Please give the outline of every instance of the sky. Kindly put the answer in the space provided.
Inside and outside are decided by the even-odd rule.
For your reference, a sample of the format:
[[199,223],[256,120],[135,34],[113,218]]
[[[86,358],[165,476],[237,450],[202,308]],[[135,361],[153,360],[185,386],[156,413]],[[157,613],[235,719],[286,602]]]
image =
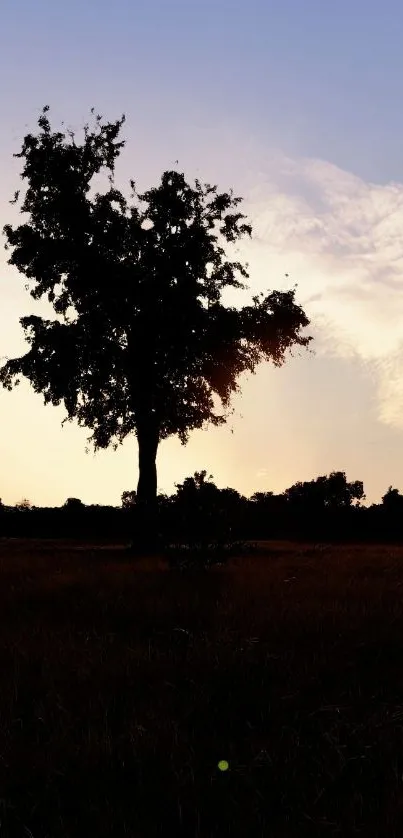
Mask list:
[[[310,319],[311,349],[288,354],[282,368],[262,363],[254,376],[240,378],[242,392],[233,399],[234,415],[225,427],[194,431],[184,448],[176,437],[161,443],[158,456],[158,492],[173,493],[176,483],[204,467],[220,487],[231,486],[249,497],[255,491],[281,492],[299,480],[311,480],[335,470],[346,472],[348,480],[363,480],[367,504],[379,501],[390,484],[403,491],[403,56],[403,5],[397,0],[149,0],[69,0],[0,0],[0,97],[2,116],[0,135],[0,225],[18,222],[18,215],[9,202],[19,185],[20,161],[14,158],[26,133],[34,131],[41,108],[48,103],[53,127],[59,129],[61,121],[78,132],[89,119],[91,107],[111,121],[126,113],[123,135],[127,142],[116,169],[116,185],[125,192],[132,177],[141,189],[157,184],[163,171],[177,166],[191,180],[195,177],[241,195],[254,230],[252,240],[242,245],[239,258],[249,263],[249,292],[236,292],[238,302],[249,302],[255,292],[296,288],[296,299]],[[11,393],[1,388],[0,495],[6,505],[26,497],[35,505],[60,505],[71,495],[89,503],[119,505],[122,492],[137,487],[137,440],[132,436],[118,449],[85,454],[89,430],[63,421],[65,408],[48,406],[25,379]],[[7,263],[8,254],[0,248],[0,357],[16,357],[29,350],[18,318],[32,313],[51,318],[54,310],[46,301],[34,302],[24,287],[26,279]]]

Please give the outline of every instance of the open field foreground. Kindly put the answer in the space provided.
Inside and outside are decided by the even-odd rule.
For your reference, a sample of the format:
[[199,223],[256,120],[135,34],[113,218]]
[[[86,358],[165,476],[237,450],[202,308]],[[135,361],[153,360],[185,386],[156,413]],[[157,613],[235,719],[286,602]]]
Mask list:
[[[161,560],[129,560],[121,549],[60,543],[2,541],[0,547],[1,694],[0,699],[0,838],[102,838],[130,836],[221,836],[403,836],[403,547],[326,546],[323,550],[285,543],[265,543],[260,554],[205,573],[169,571]],[[220,759],[229,762],[226,772],[218,768]]]

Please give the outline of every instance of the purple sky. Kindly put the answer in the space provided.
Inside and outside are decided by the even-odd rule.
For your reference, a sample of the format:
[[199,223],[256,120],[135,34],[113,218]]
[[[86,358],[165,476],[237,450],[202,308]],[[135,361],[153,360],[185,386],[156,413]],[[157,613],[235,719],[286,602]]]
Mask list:
[[6,137],[13,125],[19,131],[45,99],[68,119],[85,117],[91,104],[109,112],[127,111],[141,137],[148,137],[166,126],[167,111],[171,117],[170,138],[179,135],[190,114],[211,123],[217,120],[292,154],[324,158],[369,180],[401,179],[402,173],[401,139],[403,127],[402,95],[403,63],[403,7],[398,0],[328,0],[277,0],[250,0],[241,3],[236,0],[127,0],[59,3],[49,0],[3,2],[0,39],[4,105],[3,133]]

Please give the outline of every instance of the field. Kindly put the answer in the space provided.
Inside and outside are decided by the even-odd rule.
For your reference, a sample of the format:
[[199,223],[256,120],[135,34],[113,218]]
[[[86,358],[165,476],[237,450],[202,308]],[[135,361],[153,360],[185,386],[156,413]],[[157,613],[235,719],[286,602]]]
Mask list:
[[[130,560],[121,548],[60,542],[26,542],[5,539],[0,542],[0,838],[90,838],[168,836],[249,836],[402,836],[403,827],[403,547],[324,546],[263,543],[259,553],[206,573],[170,571],[159,559]],[[229,770],[219,770],[219,761],[227,760]]]

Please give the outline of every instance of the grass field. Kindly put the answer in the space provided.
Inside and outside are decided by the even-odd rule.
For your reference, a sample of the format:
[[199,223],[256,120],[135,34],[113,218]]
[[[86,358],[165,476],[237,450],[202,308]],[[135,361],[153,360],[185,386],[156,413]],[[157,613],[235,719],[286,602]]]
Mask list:
[[[403,547],[329,546],[322,550],[289,543],[265,543],[258,554],[206,573],[170,571],[161,559],[131,560],[119,547],[8,540],[0,541],[0,838],[87,838],[169,836],[279,836],[403,836]],[[229,762],[226,772],[218,769],[220,759]]]

